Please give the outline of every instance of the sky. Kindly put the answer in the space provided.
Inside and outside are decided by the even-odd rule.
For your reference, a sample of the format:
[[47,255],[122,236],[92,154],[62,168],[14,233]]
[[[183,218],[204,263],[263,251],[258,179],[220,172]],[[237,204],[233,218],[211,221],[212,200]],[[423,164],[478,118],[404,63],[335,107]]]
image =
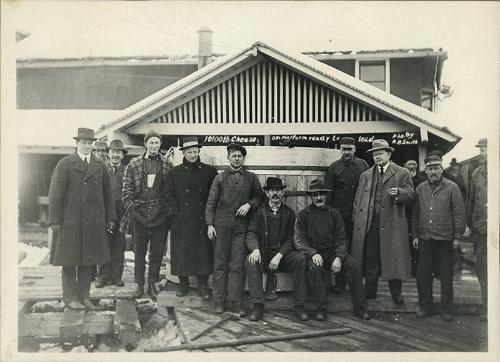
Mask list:
[[65,57],[143,55],[170,55],[197,54],[197,30],[206,25],[213,31],[214,53],[234,52],[258,40],[283,49],[307,51],[441,47],[449,53],[445,62],[442,81],[453,88],[453,95],[443,103],[440,112],[449,128],[464,139],[445,157],[445,163],[455,156],[459,161],[477,155],[477,150],[474,146],[479,138],[486,137],[498,143],[499,89],[499,38],[500,4],[492,2],[308,2],[200,2],[70,1],[63,2],[38,0],[34,1],[13,1],[9,8],[17,28],[33,34],[16,46],[16,57]]

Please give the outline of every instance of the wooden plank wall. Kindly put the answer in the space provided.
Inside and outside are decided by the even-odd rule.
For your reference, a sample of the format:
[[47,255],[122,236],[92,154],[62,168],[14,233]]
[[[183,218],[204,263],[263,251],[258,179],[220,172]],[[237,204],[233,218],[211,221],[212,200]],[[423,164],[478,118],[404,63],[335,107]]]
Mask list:
[[226,81],[210,89],[204,93],[155,119],[150,123],[185,123],[189,124],[234,123],[308,123],[341,122],[357,122],[387,120],[387,116],[380,113],[374,108],[368,107],[351,98],[272,61],[265,59],[254,66],[242,71]]

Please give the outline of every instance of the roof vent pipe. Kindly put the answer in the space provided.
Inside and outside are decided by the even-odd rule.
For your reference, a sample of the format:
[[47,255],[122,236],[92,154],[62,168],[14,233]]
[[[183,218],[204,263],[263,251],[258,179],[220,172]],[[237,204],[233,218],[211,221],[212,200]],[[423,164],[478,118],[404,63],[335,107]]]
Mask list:
[[199,45],[198,50],[198,69],[202,68],[211,62],[213,54],[212,47],[212,31],[206,25],[197,31],[198,35],[198,41]]

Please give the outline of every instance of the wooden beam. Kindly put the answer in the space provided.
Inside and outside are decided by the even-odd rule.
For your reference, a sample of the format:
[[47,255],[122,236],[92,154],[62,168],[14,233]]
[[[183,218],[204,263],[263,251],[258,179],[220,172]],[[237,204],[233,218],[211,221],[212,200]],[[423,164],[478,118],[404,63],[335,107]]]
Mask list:
[[229,124],[233,124],[233,114],[234,110],[233,99],[233,84],[234,78],[233,80],[232,78],[227,81],[228,91],[228,98],[229,102],[228,107],[228,122]]
[[290,116],[289,118],[290,112],[289,106],[290,96],[290,91],[289,74],[290,72],[286,69],[285,68],[284,75],[285,79],[284,80],[285,83],[284,88],[284,95],[285,103],[284,107],[283,120],[286,124],[290,122]]
[[122,344],[129,350],[134,349],[137,345],[140,338],[141,328],[136,307],[134,301],[126,300],[118,300],[116,303],[116,308],[115,323],[118,327],[119,338]]
[[308,121],[309,123],[313,123],[314,121],[314,115],[313,92],[313,83],[310,78],[309,80],[308,78],[309,87],[308,92],[309,90],[308,105],[309,109],[308,116]]
[[222,82],[222,123],[227,123],[227,119],[228,115],[227,115],[226,98],[227,93],[226,90],[226,83],[228,82],[224,82],[223,84]]
[[256,122],[260,124],[262,121],[261,115],[263,115],[262,110],[261,103],[262,89],[263,85],[263,81],[261,78],[262,67],[262,63],[257,64],[256,74],[256,78],[255,85],[257,89],[256,94],[257,99],[256,112]]
[[295,123],[297,122],[295,110],[296,105],[295,98],[296,89],[295,82],[295,72],[291,72],[291,85],[290,89],[291,95],[291,103],[290,101],[291,107],[291,122]]
[[67,339],[76,337],[80,336],[83,332],[83,327],[85,314],[85,310],[74,310],[66,308],[63,315],[59,329],[59,335],[61,339]]
[[217,123],[216,112],[216,105],[215,101],[216,97],[215,88],[212,88],[210,91],[209,97],[211,101],[211,116],[210,123]]
[[250,102],[250,84],[249,75],[250,71],[246,69],[245,74],[245,114],[244,123],[251,123],[250,118],[251,105]]
[[255,70],[256,66],[255,66],[251,68],[251,88],[252,104],[252,108],[251,119],[249,119],[249,122],[254,123],[256,122],[256,85]]
[[320,104],[319,115],[320,113],[319,121],[321,122],[325,122],[325,102],[324,87],[321,86],[320,89]]
[[273,104],[274,104],[273,108],[272,119],[272,123],[276,123],[279,121],[278,108],[278,73],[277,64],[273,62]]
[[326,122],[331,123],[329,122],[333,122],[332,121],[330,117],[330,103],[331,93],[329,89],[327,87],[325,92],[326,94],[326,112],[325,116],[326,118]]
[[332,122],[336,122],[338,121],[337,116],[337,106],[339,102],[338,101],[338,94],[335,92],[333,92],[332,97]]
[[314,88],[314,122],[319,122],[319,96],[318,85],[319,84],[315,83]]
[[268,61],[267,64],[268,65],[267,70],[267,74],[268,94],[267,116],[266,123],[271,123],[273,122],[272,117],[273,117],[272,104],[273,106],[272,97],[273,93],[272,92],[272,63]]
[[244,75],[242,71],[239,76],[240,88],[239,86],[240,104],[240,114],[239,118],[238,123],[245,123],[245,96],[244,79]]
[[216,123],[222,123],[221,110],[221,85],[218,85],[216,89],[217,89],[217,93],[216,91],[217,97],[217,116]]
[[200,120],[199,115],[199,100],[200,99],[196,98],[194,100],[194,121],[195,123],[199,123]]

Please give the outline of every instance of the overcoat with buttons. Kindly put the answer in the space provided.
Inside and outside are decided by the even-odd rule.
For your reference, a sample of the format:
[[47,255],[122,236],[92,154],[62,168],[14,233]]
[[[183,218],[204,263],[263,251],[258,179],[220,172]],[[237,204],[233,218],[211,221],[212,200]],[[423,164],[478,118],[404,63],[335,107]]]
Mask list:
[[116,217],[109,173],[104,163],[91,156],[87,166],[76,152],[58,161],[53,173],[49,193],[49,221],[51,225],[60,225],[60,230],[51,246],[50,262],[57,266],[86,266],[104,264],[110,261],[110,255],[105,226],[106,222],[115,221]]
[[[380,247],[381,277],[389,279],[404,279],[410,277],[410,261],[408,241],[408,226],[406,216],[405,205],[412,203],[415,195],[410,171],[391,162],[385,174],[381,185],[380,224]],[[373,215],[373,208],[374,172],[379,172],[376,165],[361,174],[360,179],[353,206],[353,236],[351,250],[351,255],[361,263],[363,262],[365,237],[370,227]],[[389,188],[398,188],[398,197],[393,197],[388,194]]]
[[193,163],[189,163],[184,159],[182,164],[174,167],[168,172],[166,189],[168,213],[171,218],[171,274],[179,276],[210,275],[213,270],[213,246],[207,235],[207,227],[204,216],[206,204],[211,184],[217,173],[216,169],[212,166],[202,163],[199,159]]

